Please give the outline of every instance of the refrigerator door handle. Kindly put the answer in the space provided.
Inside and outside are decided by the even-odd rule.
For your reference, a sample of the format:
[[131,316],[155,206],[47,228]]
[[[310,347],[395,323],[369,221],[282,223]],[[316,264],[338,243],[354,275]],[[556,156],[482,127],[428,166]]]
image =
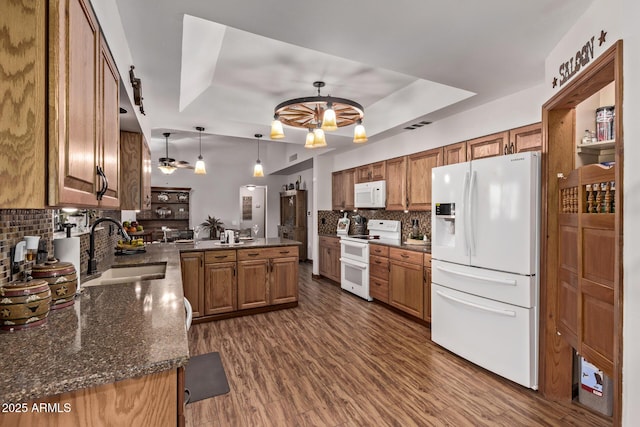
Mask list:
[[475,189],[476,181],[476,171],[471,171],[470,186],[468,194],[467,204],[468,218],[468,239],[470,254],[471,256],[475,255],[475,250],[474,231],[472,227],[472,217],[474,210],[472,204]]
[[[469,229],[468,220],[469,216],[467,210],[469,205],[466,205],[462,213],[463,217],[464,233],[464,247],[465,255],[470,255],[469,240]],[[464,177],[463,194],[463,199],[467,200],[469,196],[469,172],[466,172]]]
[[506,310],[496,309],[488,307],[467,301],[448,295],[438,290],[436,293],[440,296],[444,298],[460,304],[464,305],[484,311],[489,312],[500,315],[510,317],[516,317],[516,312],[511,310]]
[[505,285],[516,286],[517,282],[516,280],[504,279],[490,277],[471,274],[448,269],[438,265],[437,270],[448,273],[463,277],[479,280]]

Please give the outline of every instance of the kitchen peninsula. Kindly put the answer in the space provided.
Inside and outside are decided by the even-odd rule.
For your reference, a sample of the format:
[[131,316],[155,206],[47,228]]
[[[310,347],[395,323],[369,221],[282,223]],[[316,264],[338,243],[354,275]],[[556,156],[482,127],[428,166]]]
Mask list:
[[[0,354],[0,401],[7,404],[21,405],[26,402],[27,411],[1,414],[0,425],[37,425],[46,418],[59,417],[61,422],[89,426],[104,414],[109,414],[110,421],[124,425],[175,425],[183,407],[182,370],[189,358],[181,277],[189,277],[191,265],[182,264],[187,271],[181,271],[181,255],[200,255],[203,260],[237,251],[240,276],[243,270],[254,271],[256,265],[267,265],[273,277],[282,277],[277,266],[280,252],[289,251],[286,255],[296,254],[295,281],[290,283],[285,280],[277,282],[293,290],[297,304],[297,242],[276,238],[267,238],[236,245],[220,245],[213,241],[179,244],[151,244],[140,254],[117,257],[113,268],[166,263],[164,278],[124,283],[86,286],[72,307],[51,311],[45,325],[2,335]],[[34,402],[58,403],[60,410],[55,413],[34,413],[31,409]],[[253,281],[257,276],[247,273],[240,281],[249,293],[254,282],[261,290],[264,284]],[[70,411],[65,411],[65,403],[70,404]],[[277,296],[275,291],[268,295]]]

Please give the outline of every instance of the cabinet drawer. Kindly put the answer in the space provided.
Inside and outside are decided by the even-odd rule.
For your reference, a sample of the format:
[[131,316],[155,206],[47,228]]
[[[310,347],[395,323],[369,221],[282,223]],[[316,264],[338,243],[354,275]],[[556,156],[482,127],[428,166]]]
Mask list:
[[217,250],[215,251],[205,251],[205,263],[210,263],[225,262],[236,261],[236,250]]
[[400,261],[407,262],[413,264],[422,265],[424,253],[407,250],[395,248],[389,248],[389,258]]
[[371,244],[371,242],[369,246],[370,248],[370,254],[379,256],[384,257],[388,257],[389,255],[389,248],[390,247],[376,244]]
[[340,249],[340,239],[337,237],[320,236],[319,241],[319,245],[322,246],[331,248]]
[[385,257],[381,257],[373,255],[370,255],[370,275],[381,279],[388,280],[389,270],[389,259]]
[[284,246],[282,247],[265,248],[255,249],[241,249],[237,251],[237,259],[240,260],[263,259],[272,258],[278,258],[287,257],[298,256],[298,246]]
[[387,280],[383,280],[376,278],[370,278],[370,296],[375,299],[388,303],[389,301],[389,286]]
[[431,266],[431,254],[425,254],[427,253],[423,254],[423,265],[430,268]]

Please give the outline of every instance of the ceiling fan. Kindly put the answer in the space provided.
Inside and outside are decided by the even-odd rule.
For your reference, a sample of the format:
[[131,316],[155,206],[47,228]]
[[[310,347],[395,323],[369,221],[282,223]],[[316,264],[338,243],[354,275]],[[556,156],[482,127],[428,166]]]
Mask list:
[[194,166],[190,165],[190,163],[186,161],[176,160],[169,157],[168,152],[168,137],[172,134],[168,133],[162,133],[165,138],[165,157],[158,158],[158,168],[165,174],[172,174],[175,170],[179,168],[186,169],[194,169]]

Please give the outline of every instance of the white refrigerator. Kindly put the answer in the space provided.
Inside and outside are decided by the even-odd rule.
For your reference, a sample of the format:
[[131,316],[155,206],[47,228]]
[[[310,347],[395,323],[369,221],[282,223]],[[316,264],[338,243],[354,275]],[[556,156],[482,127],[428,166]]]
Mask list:
[[527,152],[477,160],[434,168],[432,179],[432,340],[456,354],[499,375],[529,388],[538,389],[539,252],[540,194],[540,152]]

